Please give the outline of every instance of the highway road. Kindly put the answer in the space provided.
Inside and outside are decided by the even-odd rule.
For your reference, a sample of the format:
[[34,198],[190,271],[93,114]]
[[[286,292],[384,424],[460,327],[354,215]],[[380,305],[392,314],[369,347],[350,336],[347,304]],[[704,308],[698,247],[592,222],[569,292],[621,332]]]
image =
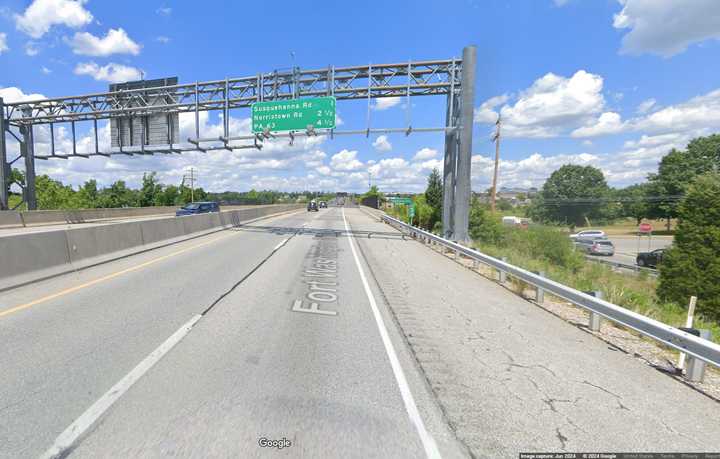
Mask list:
[[0,457],[364,457],[516,457],[519,451],[637,450],[720,450],[717,403],[523,300],[508,291],[400,234],[356,207],[287,214],[205,236],[0,293]]
[[665,248],[671,245],[673,240],[673,236],[655,236],[651,237],[623,236],[609,236],[608,238],[612,241],[615,247],[615,254],[607,259],[623,263],[634,265],[636,264],[636,257],[638,252],[646,252],[661,248]]

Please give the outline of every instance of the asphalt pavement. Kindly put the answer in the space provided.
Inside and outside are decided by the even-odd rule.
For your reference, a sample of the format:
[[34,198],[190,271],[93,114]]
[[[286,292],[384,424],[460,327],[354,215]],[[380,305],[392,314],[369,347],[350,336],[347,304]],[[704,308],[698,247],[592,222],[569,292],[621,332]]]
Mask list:
[[353,250],[354,238],[341,236],[347,230],[342,208],[333,208],[314,213],[301,212],[266,220],[6,292],[0,298],[0,334],[4,351],[0,357],[0,413],[13,421],[0,425],[3,457],[71,456],[84,457],[232,456],[247,457],[283,454],[294,457],[463,457],[467,452],[454,436],[384,306],[364,275],[365,263]]
[[515,457],[522,450],[687,450],[720,449],[717,403],[530,304],[505,289],[400,234],[358,209],[336,207],[313,212],[301,211],[256,222],[3,292],[0,299],[0,457],[468,457]]

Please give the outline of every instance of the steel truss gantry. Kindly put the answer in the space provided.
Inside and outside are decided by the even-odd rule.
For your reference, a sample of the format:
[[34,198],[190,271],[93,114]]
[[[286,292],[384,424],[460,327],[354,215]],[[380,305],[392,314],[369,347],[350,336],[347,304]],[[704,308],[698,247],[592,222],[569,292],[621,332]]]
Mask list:
[[[29,209],[36,209],[34,160],[63,159],[74,157],[171,153],[225,149],[261,148],[264,140],[276,137],[289,137],[291,142],[298,136],[360,134],[368,136],[372,133],[439,131],[445,133],[445,153],[443,230],[446,237],[462,241],[467,240],[467,218],[470,194],[470,168],[476,57],[475,46],[468,46],[463,51],[463,59],[453,59],[327,68],[308,70],[277,71],[239,78],[149,88],[133,89],[68,97],[6,103],[0,98],[0,181],[0,210],[8,208],[10,166],[22,157],[25,163],[26,182],[23,195]],[[230,136],[230,110],[250,107],[254,102],[334,95],[337,100],[368,100],[367,128],[361,131],[313,130],[278,134],[269,132],[242,136]],[[187,138],[187,143],[172,144],[173,134],[168,132],[168,144],[99,150],[97,122],[102,120],[127,119],[162,114],[171,116],[180,113],[195,113],[195,138]],[[444,128],[413,127],[408,115],[407,126],[393,129],[375,129],[370,127],[370,100],[379,98],[400,97],[410,99],[410,97],[444,95],[447,99],[447,118]],[[201,138],[199,114],[203,111],[223,111],[223,135],[216,138]],[[95,140],[93,151],[78,152],[76,148],[76,122],[93,122]],[[56,154],[54,128],[57,123],[70,123],[72,138],[72,154]],[[50,154],[34,155],[33,129],[37,125],[50,125]],[[8,161],[6,133],[15,138],[20,145],[20,156]]]

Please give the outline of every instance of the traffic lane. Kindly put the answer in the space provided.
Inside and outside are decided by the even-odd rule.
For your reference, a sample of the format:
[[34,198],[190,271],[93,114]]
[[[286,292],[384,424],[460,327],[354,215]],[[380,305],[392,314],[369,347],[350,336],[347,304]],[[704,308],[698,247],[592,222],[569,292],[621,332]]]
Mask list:
[[615,254],[607,259],[623,263],[635,265],[638,252],[647,252],[657,249],[669,247],[673,241],[673,237],[669,236],[639,237],[608,236],[615,247]]
[[[519,451],[713,451],[720,449],[720,424],[710,419],[717,419],[717,403],[629,355],[625,354],[529,302],[496,283],[481,276],[416,241],[373,238],[359,241],[384,291],[395,300],[390,303],[402,328],[458,436],[467,443],[476,457],[516,457]],[[388,226],[361,215],[352,219],[353,227],[367,231],[381,231]]]
[[[160,259],[156,262],[85,287],[76,282],[77,276],[63,276],[0,294],[1,311],[8,311],[19,305],[75,288],[79,289],[0,317],[0,345],[4,351],[0,354],[0,405],[3,417],[14,421],[0,425],[0,437],[4,439],[0,456],[12,457],[37,455],[96,398],[110,387],[170,334],[193,315],[203,310],[257,264],[286,236],[273,232],[254,232],[241,229],[222,232],[82,271],[80,275],[87,283]],[[308,216],[302,212],[273,219],[273,225],[295,228],[308,221]],[[188,249],[201,244],[206,244],[195,249]],[[268,223],[265,219],[254,224]],[[162,257],[182,252],[169,258]]]
[[[177,346],[120,399],[100,425],[72,452],[72,457],[134,456],[153,457],[166,455],[263,457],[278,455],[294,457],[423,457],[423,447],[407,413],[356,269],[348,238],[313,230],[294,237],[249,278],[205,316]],[[321,211],[315,229],[340,229],[341,209]],[[399,356],[414,394],[425,390],[422,379],[404,353]],[[263,448],[257,443],[263,438],[289,441],[291,445],[282,449]],[[462,457],[458,444],[448,445],[446,457]],[[392,340],[398,347],[403,344],[397,332],[391,329]],[[443,443],[452,436],[445,425]],[[421,411],[438,410],[434,405]]]

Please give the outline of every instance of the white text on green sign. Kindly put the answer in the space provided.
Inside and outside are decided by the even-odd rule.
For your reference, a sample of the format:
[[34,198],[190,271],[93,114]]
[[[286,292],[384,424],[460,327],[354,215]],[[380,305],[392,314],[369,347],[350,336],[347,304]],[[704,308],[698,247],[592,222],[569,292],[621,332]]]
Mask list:
[[258,102],[252,105],[252,132],[262,132],[266,130],[275,132],[282,131],[306,130],[310,126],[316,129],[335,129],[335,97],[318,97],[278,101]]

